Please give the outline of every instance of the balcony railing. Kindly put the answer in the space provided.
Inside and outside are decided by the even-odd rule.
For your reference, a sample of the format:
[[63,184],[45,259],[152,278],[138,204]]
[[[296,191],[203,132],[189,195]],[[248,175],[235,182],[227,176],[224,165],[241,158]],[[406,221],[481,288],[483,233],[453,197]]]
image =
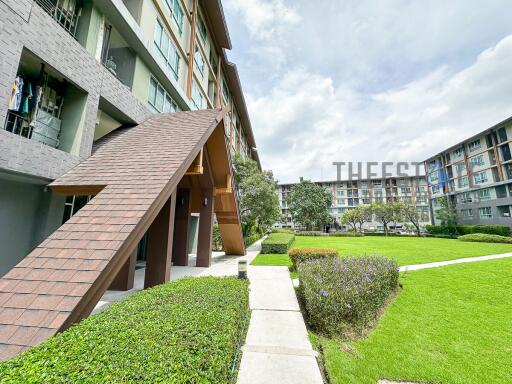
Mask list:
[[79,2],[75,0],[34,0],[38,5],[56,21],[71,35],[75,38],[79,19],[81,14],[81,7],[79,7]]

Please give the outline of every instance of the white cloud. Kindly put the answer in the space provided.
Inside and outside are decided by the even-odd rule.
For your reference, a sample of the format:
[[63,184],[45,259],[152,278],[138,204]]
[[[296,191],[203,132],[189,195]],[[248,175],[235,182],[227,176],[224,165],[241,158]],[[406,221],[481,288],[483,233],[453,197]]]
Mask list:
[[286,26],[298,23],[301,19],[293,8],[285,5],[282,0],[229,0],[227,3],[227,8],[235,11],[241,16],[242,20],[250,32],[251,36],[259,40],[272,40],[278,37],[279,34]]
[[291,69],[263,96],[255,98],[248,95],[248,104],[264,167],[272,169],[281,181],[295,181],[300,176],[316,179],[336,178],[335,169],[331,161],[420,161],[512,115],[512,78],[509,71],[512,66],[512,35],[500,41],[497,45],[482,52],[471,65],[457,72],[452,72],[446,67],[441,67],[424,76],[403,86],[375,94],[365,94],[348,87],[336,87],[331,78],[303,69]]

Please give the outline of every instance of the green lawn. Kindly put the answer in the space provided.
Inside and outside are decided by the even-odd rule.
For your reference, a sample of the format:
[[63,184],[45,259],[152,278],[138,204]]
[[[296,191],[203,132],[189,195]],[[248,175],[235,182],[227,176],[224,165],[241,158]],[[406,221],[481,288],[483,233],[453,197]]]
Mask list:
[[405,380],[432,383],[455,384],[512,383],[512,339],[510,334],[512,327],[512,313],[510,305],[512,301],[512,259],[497,260],[455,265],[407,273],[400,278],[403,288],[396,300],[391,304],[375,329],[368,338],[344,344],[323,338],[314,338],[322,347],[326,367],[332,383],[375,384],[378,379]]
[[[314,237],[296,236],[293,247],[329,247],[337,249],[341,255],[347,255],[356,256],[377,254],[395,259],[401,266],[405,265],[418,264],[484,255],[512,252],[512,244],[476,243],[464,242],[452,239],[405,237],[354,237],[350,238],[332,237]],[[253,262],[252,265],[291,265],[286,255],[258,255]]]

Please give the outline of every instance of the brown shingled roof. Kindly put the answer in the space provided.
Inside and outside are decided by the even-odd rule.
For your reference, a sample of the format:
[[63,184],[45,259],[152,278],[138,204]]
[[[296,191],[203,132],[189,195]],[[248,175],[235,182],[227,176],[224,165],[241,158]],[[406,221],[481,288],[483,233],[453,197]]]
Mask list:
[[[68,221],[52,234],[0,280],[0,360],[8,359],[28,347],[38,344],[57,332],[65,329],[91,311],[124,263],[129,253],[133,252],[144,232],[154,219],[209,138],[221,135],[224,146],[223,112],[217,109],[156,115],[138,126],[113,132],[98,145],[93,155],[50,185],[57,192],[68,194],[97,194],[94,198]],[[238,217],[237,209],[231,212],[219,212],[220,216]],[[229,160],[227,149],[225,157]],[[228,225],[233,225],[232,218]]]

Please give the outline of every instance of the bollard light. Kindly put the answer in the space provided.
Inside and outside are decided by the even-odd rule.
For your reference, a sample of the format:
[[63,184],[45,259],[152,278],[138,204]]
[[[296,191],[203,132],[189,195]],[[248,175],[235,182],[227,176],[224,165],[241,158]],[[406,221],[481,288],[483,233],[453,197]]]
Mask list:
[[238,278],[241,279],[246,279],[247,277],[247,261],[245,260],[240,260],[238,263]]

